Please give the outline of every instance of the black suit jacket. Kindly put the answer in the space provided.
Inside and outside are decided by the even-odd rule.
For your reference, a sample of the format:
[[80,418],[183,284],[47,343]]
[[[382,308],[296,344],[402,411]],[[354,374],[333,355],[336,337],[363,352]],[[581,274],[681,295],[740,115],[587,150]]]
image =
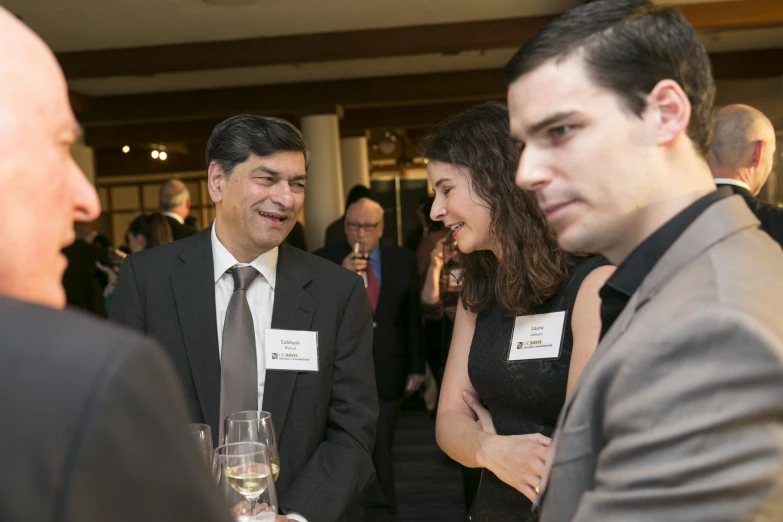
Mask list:
[[68,265],[64,271],[62,283],[65,290],[67,303],[72,306],[84,309],[103,317],[106,315],[104,305],[103,288],[98,279],[97,274],[96,261],[101,260],[102,253],[99,248],[84,241],[77,239],[69,246],[63,249],[63,253],[68,260]]
[[344,226],[344,215],[330,224],[325,231],[325,246],[340,245],[347,241]]
[[196,234],[197,230],[189,226],[182,224],[178,221],[171,217],[166,215],[165,217],[169,224],[172,233],[172,237],[174,241],[186,238]]
[[124,522],[189,520],[206,522],[231,520],[227,509],[189,437],[183,395],[169,362],[158,345],[133,332],[75,311],[60,311],[0,297],[0,393],[2,413],[0,444],[5,449],[0,474],[0,521]]
[[[419,310],[418,272],[416,256],[408,250],[394,245],[381,244],[381,285],[379,299],[374,318],[373,354],[378,394],[382,400],[389,401],[401,398],[404,394],[407,374],[425,374],[424,364],[422,322]],[[351,251],[351,247],[346,241],[341,244],[327,246],[314,253],[339,265]]]
[[751,192],[742,187],[730,184],[723,184],[717,183],[718,187],[727,186],[731,189],[733,193],[742,196],[748,206],[761,223],[760,228],[766,232],[779,244],[783,247],[783,209],[777,207],[763,202],[753,196]]
[[[283,242],[279,247],[272,324],[272,328],[318,331],[319,369],[318,373],[267,371],[262,409],[271,413],[279,445],[281,472],[276,482],[280,506],[300,512],[311,522],[340,520],[351,499],[374,477],[371,459],[378,408],[372,365],[371,339],[372,328],[369,304],[361,278]],[[220,367],[216,319],[211,231],[210,227],[195,236],[129,256],[124,265],[115,292],[111,318],[157,337],[168,352],[183,383],[193,422],[208,422],[215,437],[219,427]]]

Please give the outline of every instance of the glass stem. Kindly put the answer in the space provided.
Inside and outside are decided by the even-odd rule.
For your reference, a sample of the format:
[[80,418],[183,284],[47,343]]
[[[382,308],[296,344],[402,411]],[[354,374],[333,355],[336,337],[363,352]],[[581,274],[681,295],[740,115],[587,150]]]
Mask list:
[[250,504],[250,520],[255,520],[255,510],[258,498],[259,497],[254,497],[252,498],[248,498],[248,500]]

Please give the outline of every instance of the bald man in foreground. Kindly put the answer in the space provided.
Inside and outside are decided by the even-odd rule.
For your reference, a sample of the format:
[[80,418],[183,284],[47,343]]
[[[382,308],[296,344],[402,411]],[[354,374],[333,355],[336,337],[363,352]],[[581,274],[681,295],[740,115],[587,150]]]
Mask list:
[[379,414],[373,460],[377,476],[364,493],[359,505],[349,512],[350,522],[370,522],[387,519],[390,514],[396,513],[396,498],[394,484],[392,447],[398,412],[405,392],[417,389],[424,380],[424,357],[421,339],[423,326],[419,312],[419,293],[417,260],[413,253],[404,248],[389,244],[381,244],[384,227],[384,211],[380,204],[370,198],[360,198],[346,209],[344,225],[347,241],[322,248],[313,253],[364,276],[373,315],[373,355],[379,403]]
[[715,182],[718,187],[729,186],[734,193],[742,196],[751,210],[761,222],[761,229],[768,233],[774,240],[783,246],[783,209],[763,202],[756,197],[767,180],[772,170],[776,146],[776,135],[772,124],[763,113],[752,107],[745,105],[728,105],[717,111],[715,117],[714,135],[709,160],[709,165]]
[[100,211],[96,192],[70,156],[69,148],[78,135],[78,126],[69,104],[65,80],[55,59],[43,42],[6,10],[0,7],[0,184],[0,218],[6,225],[0,231],[0,390],[2,465],[0,469],[0,521],[122,522],[183,521],[223,522],[231,518],[188,434],[183,395],[169,363],[157,345],[141,336],[73,311],[63,311],[66,296],[60,282],[67,263],[60,250],[74,241],[73,221],[94,221]]

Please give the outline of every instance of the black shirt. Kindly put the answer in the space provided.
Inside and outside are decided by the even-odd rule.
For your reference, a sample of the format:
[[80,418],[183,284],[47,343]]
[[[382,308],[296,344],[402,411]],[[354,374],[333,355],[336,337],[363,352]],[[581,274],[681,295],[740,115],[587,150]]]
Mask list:
[[601,339],[603,337],[623,310],[630,298],[663,255],[695,220],[712,204],[731,195],[731,191],[725,188],[721,188],[704,196],[693,203],[657,230],[640,244],[618,267],[599,292],[601,300],[600,314],[601,318]]

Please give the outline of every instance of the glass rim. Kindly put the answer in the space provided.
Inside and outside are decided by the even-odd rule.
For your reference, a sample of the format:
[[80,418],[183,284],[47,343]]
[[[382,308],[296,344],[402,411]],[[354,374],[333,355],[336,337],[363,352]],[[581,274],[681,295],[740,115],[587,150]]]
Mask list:
[[[261,453],[268,453],[268,448],[266,444],[259,442],[235,442],[217,446],[213,451],[214,456],[235,457],[239,457],[258,454]],[[245,445],[256,446],[256,449],[251,451],[233,454],[227,454],[220,450],[224,450],[225,448],[238,446],[241,445]]]
[[[271,419],[271,413],[266,411],[260,410],[247,410],[245,411],[235,412],[226,416],[224,422],[228,421],[237,422],[255,422],[267,419]],[[252,413],[257,414],[256,418],[232,418],[232,417]]]
[[210,425],[205,423],[190,423],[189,422],[188,427],[191,431],[191,433],[198,432],[206,431],[211,429]]

